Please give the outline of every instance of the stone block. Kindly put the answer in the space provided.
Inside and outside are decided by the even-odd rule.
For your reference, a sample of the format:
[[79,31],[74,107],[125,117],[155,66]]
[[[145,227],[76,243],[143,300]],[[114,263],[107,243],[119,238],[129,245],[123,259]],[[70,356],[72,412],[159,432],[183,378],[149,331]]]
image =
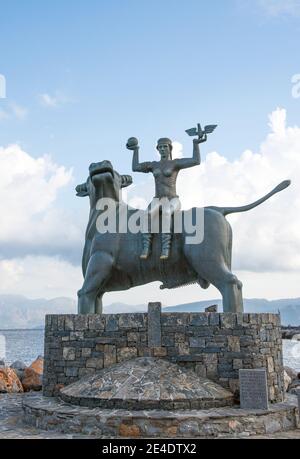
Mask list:
[[240,352],[240,338],[237,336],[228,336],[228,350],[231,352]]
[[102,315],[98,315],[94,314],[96,315],[89,315],[88,320],[88,326],[89,330],[94,331],[92,330],[100,331],[104,331],[105,327],[105,317]]
[[208,313],[191,313],[189,319],[189,324],[192,326],[208,326],[209,324],[209,318],[210,314]]
[[139,334],[139,339],[141,343],[146,344],[148,340],[148,335],[146,331],[140,331]]
[[96,371],[95,368],[80,368],[78,372],[79,377],[92,376],[92,375],[95,374],[95,370]]
[[138,357],[151,357],[152,355],[152,349],[149,348],[145,346],[138,346]]
[[76,331],[72,332],[71,330],[70,335],[70,341],[83,340],[84,338],[84,332],[82,331]]
[[91,348],[82,348],[81,353],[82,357],[86,358],[91,356]]
[[229,382],[229,387],[232,393],[237,394],[239,394],[239,380],[235,379],[230,379]]
[[74,331],[74,316],[67,315],[65,316],[65,320],[64,329],[67,331]]
[[76,357],[76,349],[72,347],[64,347],[63,350],[63,358],[66,360],[70,361],[74,361]]
[[53,332],[57,331],[58,316],[56,315],[52,315],[51,318],[51,329]]
[[230,313],[223,313],[225,314],[221,314],[221,327],[223,327],[226,329],[234,329],[237,324],[237,318],[236,314]]
[[205,353],[203,356],[203,362],[207,365],[215,364],[218,363],[218,354],[212,353]]
[[273,373],[274,371],[274,362],[273,357],[267,357],[267,365],[268,371],[269,373]]
[[191,337],[189,340],[190,347],[193,348],[204,348],[205,346],[205,339],[203,338],[195,337]]
[[218,305],[213,305],[211,306],[210,306],[206,308],[205,307],[205,312],[208,313],[217,313],[218,311]]
[[46,315],[45,318],[45,328],[49,331],[51,330],[52,316],[50,315]]
[[178,351],[178,355],[180,356],[185,355],[189,355],[190,351],[189,350],[189,345],[186,343],[179,343],[177,346]]
[[218,365],[216,364],[210,364],[206,366],[206,371],[208,380],[209,379],[215,379],[218,375]]
[[74,330],[77,331],[83,331],[88,330],[88,316],[86,315],[76,315],[74,319]]
[[163,347],[156,347],[158,348],[153,348],[153,356],[156,357],[166,357],[167,355],[167,349]]
[[233,368],[234,370],[238,370],[243,368],[243,360],[239,359],[233,359]]
[[88,358],[86,361],[86,368],[93,368],[99,370],[97,369],[102,369],[104,365],[103,358]]
[[198,362],[195,366],[195,371],[198,376],[205,378],[207,377],[207,373],[206,366],[203,364],[198,364]]
[[77,377],[78,375],[78,368],[76,367],[67,367],[65,373],[66,377]]
[[173,340],[173,346],[175,341],[176,344],[180,343],[184,343],[186,340],[186,335],[183,333],[175,333]]
[[131,313],[133,314],[120,314],[119,317],[119,328],[122,329],[132,329],[143,328],[145,325],[145,315],[143,314]]
[[246,336],[241,336],[240,339],[240,346],[243,347],[247,347],[252,345],[253,343],[253,339],[249,336],[244,335]]
[[57,321],[57,330],[60,331],[64,331],[65,320],[65,316],[61,315],[59,315]]
[[129,342],[136,343],[140,341],[140,337],[139,333],[135,332],[128,332],[127,335],[127,341]]
[[220,324],[220,314],[218,313],[213,313],[209,314],[209,325],[214,326],[219,326]]
[[119,349],[118,348],[117,355],[117,361],[118,363],[123,361],[132,359],[137,357],[137,349],[134,347],[127,347]]
[[111,345],[107,344],[108,345],[104,345],[104,366],[105,368],[109,367],[113,365],[117,362],[117,353],[116,346]]
[[161,316],[161,325],[164,327],[184,327],[188,324],[189,314],[185,313],[179,313],[181,314],[175,313],[163,313]]
[[120,330],[119,329],[119,323],[118,316],[114,315],[106,315],[105,318],[105,330],[109,332],[116,331]]
[[[167,335],[163,334],[161,338],[161,342],[162,346],[169,347],[171,347],[175,345],[175,337],[176,335],[185,337],[185,335],[180,333],[173,333],[169,335]],[[181,339],[177,341],[177,342],[181,343],[182,341]]]
[[161,342],[162,344],[161,337],[161,303],[149,303],[148,308],[148,347],[152,348],[157,347],[161,347]]

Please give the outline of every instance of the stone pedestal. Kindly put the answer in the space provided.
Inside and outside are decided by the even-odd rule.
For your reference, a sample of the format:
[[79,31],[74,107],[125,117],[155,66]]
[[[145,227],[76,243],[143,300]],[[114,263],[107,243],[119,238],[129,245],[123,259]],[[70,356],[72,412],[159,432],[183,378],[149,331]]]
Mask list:
[[273,314],[166,313],[161,313],[158,305],[153,304],[150,314],[156,325],[154,330],[151,319],[150,326],[147,313],[135,314],[101,315],[46,315],[45,342],[45,358],[43,392],[45,396],[55,396],[60,389],[86,376],[92,375],[102,368],[107,368],[117,363],[140,357],[157,357],[171,361],[189,369],[193,369],[200,377],[207,378],[232,391],[238,393],[239,385],[239,369],[252,369],[265,368],[267,373],[269,400],[273,402],[281,402],[283,398],[283,370],[280,316]]

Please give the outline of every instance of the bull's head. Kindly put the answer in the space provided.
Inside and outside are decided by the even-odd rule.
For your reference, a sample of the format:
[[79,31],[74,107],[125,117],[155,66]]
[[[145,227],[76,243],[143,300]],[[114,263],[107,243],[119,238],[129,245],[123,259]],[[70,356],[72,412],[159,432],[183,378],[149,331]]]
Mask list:
[[106,160],[96,163],[92,163],[89,168],[89,176],[86,182],[76,187],[77,196],[84,197],[89,195],[91,202],[91,207],[96,203],[98,199],[105,198],[110,198],[118,201],[119,199],[120,190],[131,185],[132,183],[132,177],[129,175],[121,175],[113,169],[111,162]]

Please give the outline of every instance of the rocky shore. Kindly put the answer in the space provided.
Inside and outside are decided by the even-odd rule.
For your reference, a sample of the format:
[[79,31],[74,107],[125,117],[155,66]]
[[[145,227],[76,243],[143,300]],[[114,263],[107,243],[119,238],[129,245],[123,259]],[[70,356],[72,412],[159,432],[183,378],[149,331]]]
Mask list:
[[282,326],[282,339],[292,340],[293,339],[299,341],[300,341],[300,327],[284,326]]
[[0,360],[0,393],[20,393],[32,391],[40,391],[42,388],[42,383],[44,360],[42,356],[39,356],[30,366],[26,366],[22,361],[16,361],[9,366],[7,366],[3,360]]

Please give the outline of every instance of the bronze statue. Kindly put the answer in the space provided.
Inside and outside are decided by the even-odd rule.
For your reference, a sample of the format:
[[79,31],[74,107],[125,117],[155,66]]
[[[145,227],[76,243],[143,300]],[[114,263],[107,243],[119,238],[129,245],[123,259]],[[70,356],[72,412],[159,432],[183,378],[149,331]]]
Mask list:
[[[188,243],[189,232],[184,228],[182,233],[173,233],[172,251],[169,254],[169,242],[164,245],[162,255],[166,256],[165,263],[160,261],[161,252],[157,235],[152,240],[152,254],[148,258],[148,248],[139,233],[117,231],[101,233],[96,223],[104,211],[99,204],[102,198],[108,199],[115,204],[117,221],[124,212],[125,207],[128,211],[126,217],[129,222],[138,209],[129,208],[121,199],[120,190],[132,184],[132,177],[128,175],[120,175],[113,167],[109,160],[91,164],[87,181],[76,187],[77,196],[90,196],[90,213],[82,262],[84,281],[82,288],[78,293],[78,314],[87,314],[102,313],[102,298],[105,292],[119,291],[157,281],[163,282],[161,288],[172,289],[194,283],[206,289],[212,284],[220,291],[223,299],[223,312],[243,312],[242,284],[231,271],[232,241],[232,230],[225,217],[230,214],[248,211],[260,205],[275,194],[280,192],[290,185],[290,181],[284,181],[268,194],[252,204],[240,207],[204,207],[204,238],[200,243],[192,244]],[[157,144],[162,158],[162,162],[144,163],[140,164],[138,160],[138,142],[132,139],[127,146],[134,149],[134,169],[144,172],[153,172],[156,180],[156,194],[177,198],[175,184],[178,171],[184,167],[190,167],[200,163],[199,144],[206,139],[206,134],[202,135],[199,128],[187,131],[189,135],[197,134],[198,138],[194,143],[194,159],[171,160],[171,142],[165,139]],[[190,211],[180,211],[179,214],[184,218]],[[140,259],[141,252],[145,255],[145,259]],[[194,214],[198,209],[192,209]]]
[[[199,123],[197,129],[192,129],[185,131],[191,136],[198,136],[193,141],[193,158],[172,159],[172,141],[168,138],[162,138],[158,140],[157,149],[161,157],[160,161],[139,163],[139,146],[137,138],[130,138],[127,143],[126,147],[134,152],[133,157],[132,168],[133,172],[152,173],[155,180],[155,196],[148,208],[149,219],[157,218],[161,212],[161,202],[158,201],[163,199],[164,205],[164,213],[168,214],[171,220],[173,213],[180,210],[181,206],[179,198],[176,191],[176,182],[179,171],[185,169],[200,165],[201,161],[199,145],[207,140],[207,134],[213,132],[217,125],[212,125],[206,126],[203,132]],[[162,232],[162,249],[160,259],[165,260],[169,258],[172,236],[171,227],[169,232]],[[147,259],[150,254],[153,236],[152,232],[145,232],[142,236],[143,241],[141,259]]]

